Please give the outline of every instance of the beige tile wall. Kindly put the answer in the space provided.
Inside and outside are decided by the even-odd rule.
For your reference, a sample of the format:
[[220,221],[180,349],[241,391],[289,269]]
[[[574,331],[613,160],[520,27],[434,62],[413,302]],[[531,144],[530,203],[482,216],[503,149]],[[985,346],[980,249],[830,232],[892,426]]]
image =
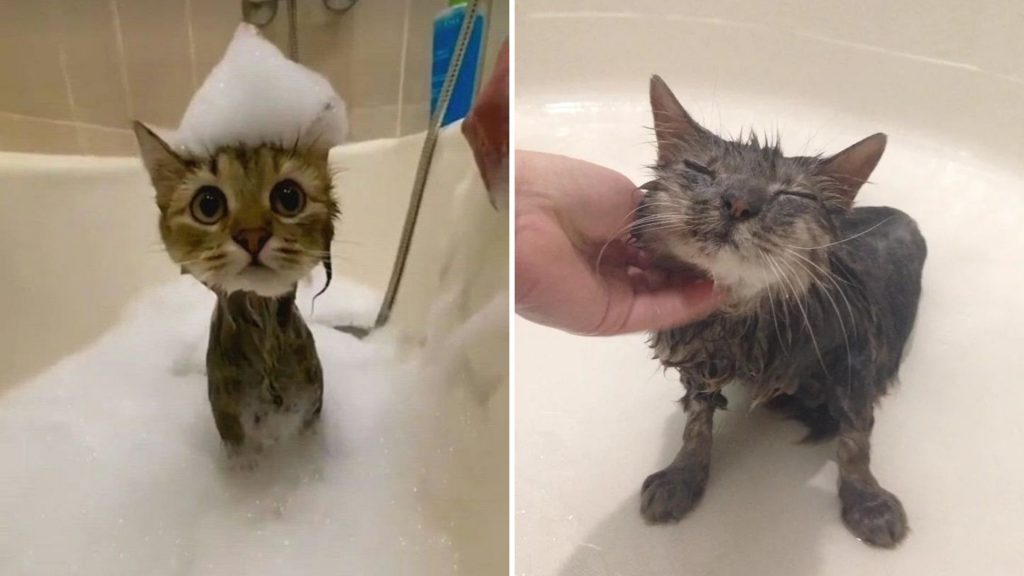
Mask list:
[[[135,143],[128,128],[131,118],[166,126],[176,126],[193,92],[220,57],[241,17],[241,0],[0,0],[0,119],[0,151],[103,155],[135,155]],[[326,75],[349,105],[353,140],[394,136],[424,130],[428,121],[432,28],[434,16],[448,5],[447,0],[360,0],[352,10],[341,15],[326,10],[320,0],[297,0],[300,62]],[[489,74],[500,42],[508,35],[509,0],[487,0],[489,29],[485,74]],[[281,0],[277,17],[263,32],[285,52],[288,42],[285,0]]]

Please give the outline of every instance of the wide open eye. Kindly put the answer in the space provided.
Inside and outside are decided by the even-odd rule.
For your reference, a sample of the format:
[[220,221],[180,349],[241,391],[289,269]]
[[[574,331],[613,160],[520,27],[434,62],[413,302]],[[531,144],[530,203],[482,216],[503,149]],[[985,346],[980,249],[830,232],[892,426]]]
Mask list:
[[273,188],[270,195],[270,199],[272,208],[275,212],[283,216],[294,216],[300,213],[304,209],[306,202],[306,196],[301,186],[293,180],[286,179],[277,183]]
[[199,188],[194,195],[191,201],[190,206],[192,217],[197,221],[203,224],[210,225],[214,224],[221,220],[227,213],[227,204],[225,194],[218,188],[211,185],[206,185]]

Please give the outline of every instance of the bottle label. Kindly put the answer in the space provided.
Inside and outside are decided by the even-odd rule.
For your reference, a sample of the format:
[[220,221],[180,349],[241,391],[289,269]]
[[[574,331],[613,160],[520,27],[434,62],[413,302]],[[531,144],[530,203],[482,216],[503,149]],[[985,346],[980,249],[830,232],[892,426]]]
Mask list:
[[[483,13],[477,13],[460,71],[453,89],[442,125],[447,125],[465,117],[471,108],[475,95],[480,64],[484,25]],[[447,73],[456,48],[459,32],[466,15],[464,7],[460,7],[435,20],[434,30],[430,112],[432,117],[435,113]]]

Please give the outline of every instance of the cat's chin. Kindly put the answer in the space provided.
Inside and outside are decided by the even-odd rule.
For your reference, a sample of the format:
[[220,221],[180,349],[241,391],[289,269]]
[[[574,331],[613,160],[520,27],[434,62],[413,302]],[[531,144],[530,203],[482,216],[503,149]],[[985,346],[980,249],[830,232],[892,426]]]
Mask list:
[[213,287],[217,290],[225,293],[242,292],[250,292],[262,297],[278,297],[289,293],[294,290],[298,279],[290,277],[272,269],[264,267],[255,267],[251,266],[230,277],[219,279]]
[[673,273],[697,280],[708,280],[714,282],[717,289],[727,297],[723,309],[736,310],[742,309],[757,299],[765,285],[757,280],[751,273],[753,269],[743,265],[741,261],[732,257],[721,258],[711,257],[699,264],[676,256],[666,265],[671,268]]
[[800,264],[792,264],[782,256],[762,253],[759,261],[747,256],[731,251],[723,251],[716,256],[709,267],[716,286],[727,295],[723,310],[742,311],[759,306],[767,299],[777,299],[802,298],[808,289],[813,279],[809,274],[807,267]]
[[726,297],[725,309],[741,310],[755,305],[768,294],[768,290],[802,293],[806,286],[805,277],[790,273],[784,281],[766,264],[767,260],[749,256],[737,251],[727,249],[718,251],[713,255],[703,254],[685,254],[693,260],[685,259],[679,254],[674,254],[672,265],[674,270],[679,270],[698,278],[710,279]]

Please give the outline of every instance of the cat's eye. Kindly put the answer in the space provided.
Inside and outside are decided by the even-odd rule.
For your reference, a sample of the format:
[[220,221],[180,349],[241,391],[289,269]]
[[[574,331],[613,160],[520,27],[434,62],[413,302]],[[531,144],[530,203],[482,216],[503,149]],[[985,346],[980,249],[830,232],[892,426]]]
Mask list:
[[684,166],[690,170],[702,174],[711,178],[714,178],[716,175],[714,171],[710,168],[702,164],[692,161],[693,160],[684,159],[683,162]]
[[819,198],[815,195],[811,193],[791,190],[780,190],[775,192],[775,196],[781,196],[783,195],[796,197],[809,200],[813,202],[818,202]]
[[224,217],[227,211],[227,205],[226,198],[222,190],[214,186],[206,185],[199,188],[193,196],[190,205],[190,210],[193,218],[197,221],[203,224],[211,225],[216,223]]
[[273,187],[270,197],[271,205],[272,209],[277,213],[283,216],[294,216],[300,213],[304,209],[306,202],[306,196],[301,186],[296,182],[289,179],[280,181]]

